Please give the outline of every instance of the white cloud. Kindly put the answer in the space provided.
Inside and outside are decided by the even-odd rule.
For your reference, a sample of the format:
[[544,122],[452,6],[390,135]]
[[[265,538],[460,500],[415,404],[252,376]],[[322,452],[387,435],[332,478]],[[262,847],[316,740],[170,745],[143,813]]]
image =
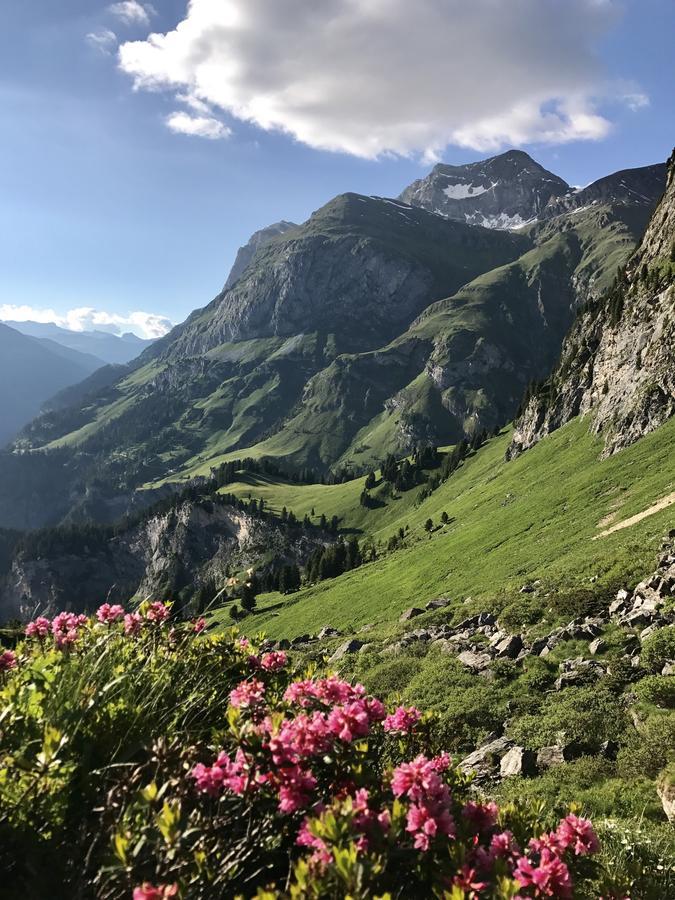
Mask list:
[[132,312],[125,316],[88,307],[75,308],[61,314],[50,308],[38,308],[27,305],[0,304],[0,321],[30,321],[42,323],[53,323],[63,328],[79,332],[84,331],[99,330],[118,335],[130,331],[144,338],[158,338],[165,334],[173,327],[173,323],[167,318],[156,314],[139,311]]
[[88,33],[85,37],[86,42],[93,48],[106,55],[110,55],[113,49],[117,44],[117,37],[115,33],[109,29],[101,29],[100,31]]
[[596,47],[618,18],[618,4],[610,0],[435,0],[345,0],[190,0],[184,17],[172,31],[120,46],[119,66],[132,77],[136,88],[174,91],[268,130],[283,131],[313,148],[342,151],[371,159],[385,153],[439,155],[449,143],[483,150],[532,142],[558,143],[602,138],[612,126],[597,110],[598,97],[617,96],[617,87],[608,88]]
[[141,3],[136,0],[122,0],[122,2],[118,2],[111,4],[108,9],[111,13],[127,25],[141,25],[145,26],[149,25],[151,16],[156,15],[156,11],[152,5],[148,3]]
[[167,116],[165,120],[167,127],[173,132],[215,140],[229,137],[232,131],[220,121],[210,116],[193,116],[186,112],[176,111]]

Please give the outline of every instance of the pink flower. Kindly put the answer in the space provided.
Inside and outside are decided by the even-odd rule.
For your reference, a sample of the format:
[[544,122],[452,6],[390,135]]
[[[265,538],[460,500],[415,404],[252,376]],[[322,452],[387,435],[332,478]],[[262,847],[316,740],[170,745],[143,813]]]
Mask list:
[[74,644],[78,638],[80,631],[88,621],[87,617],[83,615],[77,615],[67,612],[62,612],[57,615],[51,623],[51,627],[57,649],[64,649]]
[[16,655],[12,650],[6,650],[0,653],[0,674],[11,670],[17,667],[18,663]]
[[415,707],[406,708],[400,705],[394,713],[389,715],[384,719],[383,726],[384,730],[390,732],[403,733],[409,733],[421,718],[421,712]]
[[124,610],[119,604],[111,605],[108,603],[104,603],[99,608],[96,613],[98,621],[105,624],[111,624],[124,616]]
[[349,742],[356,737],[362,737],[367,735],[369,731],[370,721],[366,704],[362,699],[342,706],[337,706],[329,713],[328,720],[329,730],[342,741]]
[[408,810],[406,830],[414,835],[414,847],[426,852],[429,848],[430,842],[438,833],[454,838],[456,834],[454,822],[443,800],[430,800],[417,804],[412,804]]
[[394,795],[398,797],[406,795],[413,801],[426,796],[438,796],[448,790],[446,786],[439,777],[437,769],[437,759],[428,760],[424,755],[420,755],[410,762],[402,764],[394,770],[391,785]]
[[194,622],[193,627],[193,631],[195,634],[199,634],[206,629],[207,625],[206,618],[200,617]]
[[48,618],[42,617],[38,617],[27,625],[25,631],[26,637],[36,637],[42,640],[47,637],[51,629],[51,624]]
[[265,687],[264,683],[256,679],[252,679],[249,681],[243,681],[235,688],[230,693],[230,702],[233,707],[239,708],[243,707],[256,708],[260,706],[264,701]]
[[179,889],[177,884],[169,885],[159,885],[155,887],[149,883],[145,882],[140,886],[135,887],[133,893],[133,900],[168,900],[171,898],[178,897],[178,893]]
[[283,813],[291,813],[308,806],[317,783],[315,778],[310,770],[304,770],[297,766],[282,768],[276,776],[280,783],[279,792],[279,811]]
[[460,874],[456,875],[453,880],[453,884],[461,888],[464,892],[470,896],[474,894],[480,896],[481,892],[490,886],[487,882],[479,879],[476,869],[464,864],[462,867]]
[[237,643],[240,649],[246,649],[250,646],[250,642],[247,638],[243,637],[239,639]]
[[129,613],[124,616],[124,633],[129,636],[138,634],[142,630],[143,621],[142,616],[136,612]]
[[162,602],[157,601],[150,604],[145,614],[146,620],[154,624],[159,625],[168,619],[170,612],[168,607]]
[[572,896],[572,885],[568,868],[557,855],[547,848],[542,848],[538,865],[534,864],[529,858],[524,856],[519,859],[513,874],[522,887],[533,887],[535,897],[553,897],[568,898]]
[[490,844],[490,853],[493,858],[509,858],[520,852],[511,832],[507,830],[496,834],[492,836]]
[[495,803],[482,804],[473,801],[469,801],[463,806],[462,815],[476,832],[480,833],[488,831],[496,824],[499,809]]
[[285,652],[281,651],[271,651],[263,655],[260,661],[260,665],[264,670],[272,672],[282,669],[287,664],[287,656]]
[[576,856],[596,853],[599,849],[599,842],[592,825],[588,819],[579,818],[575,814],[570,814],[561,821],[556,831],[557,838],[563,850],[572,848]]

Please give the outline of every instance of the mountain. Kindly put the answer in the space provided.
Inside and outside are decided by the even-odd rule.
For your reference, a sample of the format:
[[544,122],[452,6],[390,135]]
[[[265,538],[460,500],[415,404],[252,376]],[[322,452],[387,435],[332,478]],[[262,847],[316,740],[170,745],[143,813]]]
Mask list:
[[626,446],[657,427],[675,412],[675,202],[675,152],[669,161],[667,188],[638,247],[600,302],[582,310],[563,346],[560,363],[550,377],[535,392],[517,421],[508,456],[514,457],[578,414],[588,415],[592,430],[603,435],[606,455]]
[[0,322],[0,445],[5,444],[27,423],[38,414],[43,404],[56,392],[85,378],[99,367],[100,361],[90,355],[67,349],[51,341],[43,341],[28,337]]
[[257,250],[277,237],[284,234],[289,230],[297,227],[294,223],[283,220],[254,232],[245,245],[239,248],[233,265],[224,286],[224,290],[229,289],[240,277],[253,258]]
[[428,176],[414,182],[401,193],[400,200],[452,219],[485,227],[505,229],[517,228],[539,217],[551,199],[566,195],[571,189],[565,181],[542,167],[523,151],[513,150],[482,161],[458,166],[437,164]]
[[[23,528],[93,517],[108,522],[138,501],[140,486],[182,483],[233,457],[248,455],[281,459],[285,468],[326,473],[346,466],[356,473],[376,466],[389,453],[408,454],[419,444],[445,445],[495,429],[513,418],[529,382],[544,380],[556,362],[565,335],[579,307],[596,304],[611,285],[616,269],[626,262],[645,229],[654,205],[651,196],[616,191],[641,177],[626,172],[600,200],[539,219],[516,231],[470,225],[398,200],[347,193],[334,198],[302,224],[259,244],[242,274],[207,305],[146,350],[125,373],[108,370],[64,397],[23,431],[0,471],[0,526]],[[509,153],[484,163],[488,171],[521,159],[523,154]],[[537,204],[548,204],[546,173],[538,166],[541,181]],[[49,462],[53,459],[60,477],[50,477]]]
[[22,322],[13,322],[9,321],[5,324],[24,334],[41,339],[48,339],[73,350],[95,356],[100,360],[99,365],[110,364],[125,364],[136,358],[144,350],[152,344],[154,340],[144,340],[131,333],[126,333],[120,336],[101,331],[73,331],[62,328],[52,323]]
[[542,213],[543,217],[549,218],[566,212],[583,210],[594,204],[637,205],[656,204],[663,194],[666,175],[666,163],[626,170],[622,170],[597,180],[583,188],[577,188],[562,196],[551,197]]
[[460,166],[438,164],[427,177],[414,182],[402,192],[399,199],[452,219],[491,228],[508,229],[519,228],[536,220],[552,218],[568,212],[578,211],[600,204],[644,207],[656,204],[663,192],[665,177],[665,163],[620,171],[604,177],[583,188],[572,188],[562,179],[540,166],[526,152],[513,150],[487,160]]

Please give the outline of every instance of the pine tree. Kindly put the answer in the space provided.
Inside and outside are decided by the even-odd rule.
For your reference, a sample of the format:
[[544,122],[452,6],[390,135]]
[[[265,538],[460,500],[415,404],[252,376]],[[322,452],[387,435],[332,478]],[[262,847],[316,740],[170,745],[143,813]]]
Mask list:
[[433,520],[430,518],[428,518],[425,523],[424,527],[427,532],[431,532],[432,531],[434,527]]

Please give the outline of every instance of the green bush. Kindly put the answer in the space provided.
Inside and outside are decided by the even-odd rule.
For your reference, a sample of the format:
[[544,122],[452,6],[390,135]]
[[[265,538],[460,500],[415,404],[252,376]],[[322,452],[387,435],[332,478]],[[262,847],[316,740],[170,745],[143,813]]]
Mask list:
[[620,751],[617,760],[619,774],[628,779],[642,777],[654,778],[675,759],[675,712],[662,711],[653,714],[641,725],[639,731],[634,731],[629,734],[626,744]]
[[518,718],[509,725],[509,735],[517,742],[534,749],[561,742],[575,742],[592,750],[598,749],[605,740],[616,740],[625,730],[628,724],[625,712],[614,695],[598,684],[581,687],[570,687],[556,694],[549,695],[539,715],[526,715]]
[[641,658],[641,662],[644,667],[653,672],[659,672],[668,661],[675,661],[675,625],[670,625],[659,630],[650,636],[643,642]]
[[652,675],[644,678],[634,685],[633,689],[638,698],[644,702],[650,703],[663,708],[671,709],[675,709],[675,676],[666,676]]

